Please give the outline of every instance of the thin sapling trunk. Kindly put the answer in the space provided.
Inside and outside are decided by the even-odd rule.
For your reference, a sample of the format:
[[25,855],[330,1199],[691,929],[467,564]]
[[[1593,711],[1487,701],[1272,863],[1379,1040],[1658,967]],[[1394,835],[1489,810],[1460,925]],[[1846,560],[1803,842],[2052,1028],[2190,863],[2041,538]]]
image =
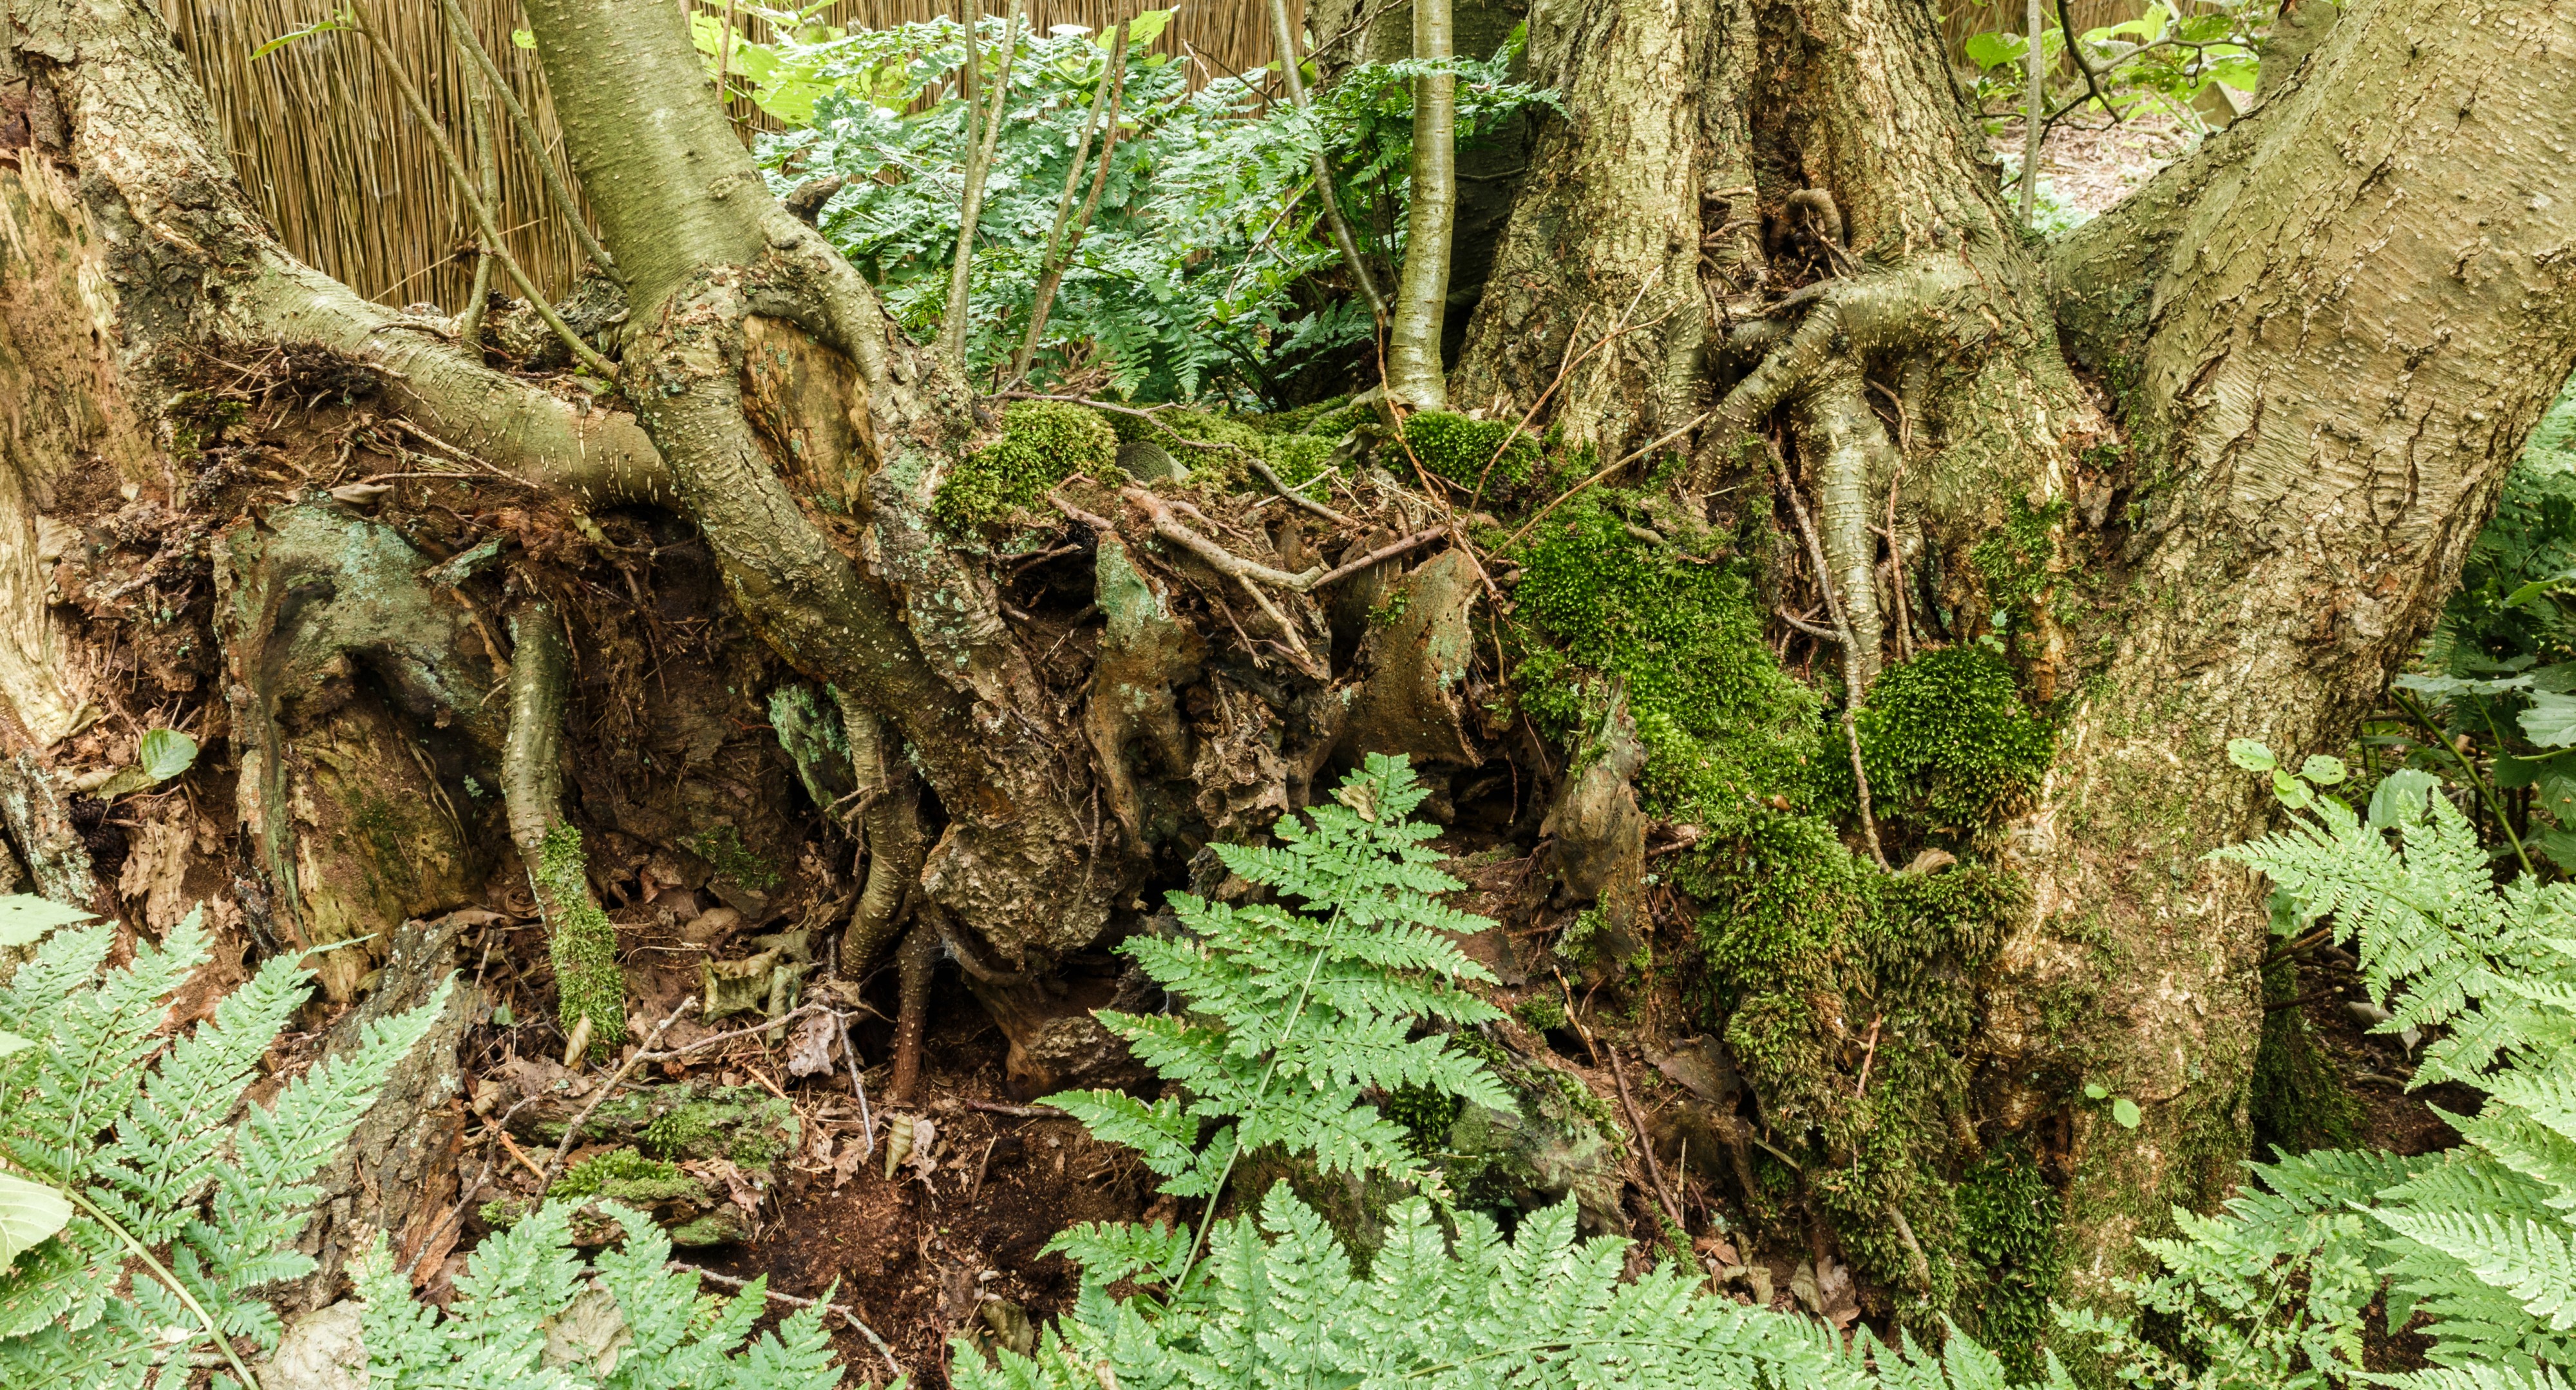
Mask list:
[[[1119,98],[1123,95],[1124,68],[1131,26],[1122,20],[1115,28],[1111,51],[1062,190],[1049,237],[1027,332],[1011,366],[1013,381],[1024,381],[1039,345],[1061,279],[1095,215],[1116,146]],[[1102,128],[1105,111],[1106,124],[1093,183],[1081,206],[1079,221],[1073,219],[1074,199],[1088,159],[1093,138]]]
[[[1387,389],[1391,397],[1416,409],[1446,409],[1447,400],[1441,355],[1456,201],[1454,120],[1456,76],[1444,71],[1415,79],[1412,152],[1406,250],[1398,285],[1390,333]],[[1445,63],[1453,49],[1450,0],[1417,0],[1414,9],[1414,52],[1418,59]]]
[[979,63],[974,20],[967,24],[967,51],[964,75],[966,107],[966,157],[960,227],[941,332],[941,355],[960,376],[964,376],[972,253],[981,213],[984,191],[1008,104],[1011,73],[1026,0],[1017,0],[1006,22],[1003,50],[997,66],[989,110],[982,109]]
[[[1313,155],[1312,166],[1330,236],[1375,319],[1383,326],[1388,316],[1388,307],[1361,255],[1338,198],[1328,153],[1319,146]],[[1311,102],[1303,82],[1295,35],[1284,0],[1269,0],[1269,10],[1284,79],[1292,104],[1301,112],[1311,111]]]
[[565,223],[593,265],[618,283],[624,282],[608,252],[598,242],[540,133],[499,69],[480,44],[479,36],[455,0],[441,0],[447,22],[459,45],[478,67],[485,81],[502,104]]

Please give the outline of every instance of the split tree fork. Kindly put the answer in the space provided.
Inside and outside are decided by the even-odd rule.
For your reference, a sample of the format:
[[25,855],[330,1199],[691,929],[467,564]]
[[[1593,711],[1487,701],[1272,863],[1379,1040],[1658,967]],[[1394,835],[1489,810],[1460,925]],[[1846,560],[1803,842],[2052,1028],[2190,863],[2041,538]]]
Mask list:
[[[1604,460],[1688,447],[1678,486],[1698,500],[1780,456],[1842,604],[1855,692],[1913,618],[1992,626],[1974,550],[2022,512],[2046,518],[2051,561],[2008,611],[2034,694],[2065,701],[2057,765],[1994,851],[2031,890],[1985,995],[1971,1106],[2005,1131],[2061,1118],[2080,1135],[2069,1218],[2071,1292],[2099,1296],[2169,1201],[2203,1201],[2233,1178],[2259,1009],[2252,983],[2264,921],[2248,885],[2200,856],[2258,826],[2265,809],[2217,754],[2231,735],[2308,749],[2338,745],[2428,624],[2525,433],[2576,360],[2576,189],[2561,187],[2576,134],[2576,6],[2565,0],[2358,0],[2258,110],[2055,248],[2026,245],[1955,89],[1926,0],[1711,0],[1676,11],[1641,0],[1573,0],[1532,17],[1529,67],[1575,114],[1545,123],[1447,395],[1526,412],[1556,381],[1574,323],[1624,328],[1548,398],[1547,424]],[[508,375],[288,257],[240,189],[183,59],[145,0],[0,0],[0,191],[16,233],[0,246],[0,358],[17,392],[0,495],[0,686],[34,749],[78,724],[67,643],[41,606],[32,499],[101,460],[139,490],[171,493],[158,349],[317,341],[380,375],[387,412],[554,503],[664,507],[694,523],[738,612],[789,664],[850,698],[945,818],[914,872],[887,846],[923,954],[946,949],[986,987],[1088,944],[1145,881],[1109,768],[1040,685],[988,572],[936,539],[927,491],[978,431],[956,373],[890,327],[866,281],[770,195],[714,99],[670,0],[530,0],[526,8],[572,163],[631,306],[613,397],[569,400]],[[415,604],[408,642],[322,653],[366,663],[425,725],[443,708],[498,759],[494,656],[453,605]],[[2103,1080],[2145,1112],[2134,1133],[2070,1110],[2068,1075]],[[1182,677],[1202,655],[1137,627],[1124,669]],[[237,739],[270,715],[261,667],[226,671]],[[243,615],[226,661],[248,660],[285,604]],[[1294,622],[1310,621],[1309,594],[1244,573]],[[1151,746],[1172,690],[1113,732]],[[346,517],[262,501],[266,515],[356,533]],[[1761,231],[1807,191],[1822,195],[1785,241]],[[1122,589],[1140,623],[1161,610],[1151,574]],[[276,552],[303,533],[236,527],[225,536]],[[774,367],[814,390],[746,393]]]

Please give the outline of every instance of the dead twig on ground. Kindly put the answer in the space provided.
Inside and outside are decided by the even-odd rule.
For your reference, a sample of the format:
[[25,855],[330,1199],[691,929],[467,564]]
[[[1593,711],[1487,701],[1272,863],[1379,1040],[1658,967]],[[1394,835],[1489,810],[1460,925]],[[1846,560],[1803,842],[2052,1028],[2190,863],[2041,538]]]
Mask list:
[[604,1082],[579,1114],[567,1127],[553,1154],[537,1176],[540,1201],[585,1124],[595,1112],[630,1074],[649,1057],[654,1056],[653,1046],[674,1023],[697,1006],[698,1000],[692,996],[684,1000],[652,1030],[642,1045]]
[[1322,588],[1369,567],[1451,534],[1450,528],[1443,526],[1424,530],[1379,548],[1324,573],[1307,586],[1310,591]]
[[[799,1308],[820,1308],[843,1319],[846,1325],[859,1332],[876,1349],[894,1376],[903,1377],[907,1371],[896,1359],[887,1343],[853,1310],[842,1304],[821,1302],[788,1294],[764,1287],[763,1295],[767,1300]],[[674,1260],[675,1267],[697,1274],[704,1280],[738,1292],[747,1291],[750,1281]]]
[[1308,498],[1282,481],[1266,462],[1254,458],[1249,465],[1250,469],[1273,489],[1283,500],[1324,520],[1343,527],[1351,527],[1357,524],[1353,519],[1321,503]]
[[1687,1230],[1680,1205],[1666,1185],[1653,1151],[1651,1139],[1625,1079],[1623,1065],[1616,1045],[1607,1049],[1616,1088],[1654,1194],[1665,1215],[1677,1230]]

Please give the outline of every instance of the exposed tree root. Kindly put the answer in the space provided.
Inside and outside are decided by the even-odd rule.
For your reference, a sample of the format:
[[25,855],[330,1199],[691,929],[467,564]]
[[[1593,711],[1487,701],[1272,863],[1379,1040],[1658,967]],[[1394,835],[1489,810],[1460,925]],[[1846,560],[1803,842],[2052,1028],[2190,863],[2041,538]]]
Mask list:
[[580,832],[564,819],[562,804],[562,733],[569,660],[559,619],[548,604],[532,600],[511,615],[510,720],[502,767],[502,790],[511,831],[548,932],[557,985],[559,1020],[570,1035],[587,1022],[590,1046],[596,1055],[612,1054],[626,1038],[626,986],[618,961],[615,931],[592,890]]

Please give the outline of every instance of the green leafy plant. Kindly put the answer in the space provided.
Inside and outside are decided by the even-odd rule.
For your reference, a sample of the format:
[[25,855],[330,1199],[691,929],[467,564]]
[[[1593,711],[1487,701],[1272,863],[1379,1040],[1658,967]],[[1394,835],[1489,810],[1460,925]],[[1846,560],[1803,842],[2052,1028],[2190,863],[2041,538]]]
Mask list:
[[[1205,1197],[1213,1214],[1238,1152],[1263,1145],[1312,1156],[1326,1172],[1390,1175],[1422,1186],[1384,1213],[1384,1239],[1362,1268],[1328,1223],[1280,1182],[1252,1212],[1203,1225],[1204,1261],[1190,1232],[1135,1226],[1078,1226],[1052,1244],[1084,1269],[1079,1300],[1027,1357],[1003,1350],[991,1362],[961,1341],[951,1373],[968,1390],[1298,1385],[1816,1387],[2000,1390],[2012,1382],[2001,1363],[1966,1336],[1953,1336],[1941,1354],[1878,1345],[1864,1332],[1847,1347],[1824,1325],[1711,1295],[1697,1271],[1664,1264],[1626,1280],[1627,1242],[1610,1237],[1576,1243],[1573,1201],[1525,1217],[1508,1240],[1485,1214],[1446,1206],[1408,1132],[1356,1098],[1373,1087],[1421,1109],[1438,1093],[1501,1109],[1512,1103],[1492,1076],[1437,1035],[1411,1037],[1422,1018],[1472,1026],[1498,1014],[1455,984],[1486,977],[1442,935],[1485,925],[1439,905],[1434,895],[1456,889],[1423,845],[1436,831],[1406,819],[1425,796],[1402,761],[1375,755],[1302,825],[1283,819],[1276,848],[1217,847],[1230,871],[1306,905],[1233,907],[1174,896],[1186,935],[1134,939],[1124,948],[1179,1001],[1174,1016],[1099,1015],[1182,1094],[1149,1104],[1113,1091],[1053,1096],[1101,1137],[1138,1149],[1172,1195]],[[1118,1281],[1159,1293],[1113,1296]],[[2049,1384],[2072,1386],[2052,1360]]]
[[842,1382],[819,1304],[785,1317],[774,1332],[750,1336],[767,1300],[765,1275],[732,1300],[703,1296],[697,1274],[670,1266],[671,1242],[647,1217],[612,1203],[596,1208],[621,1228],[625,1239],[585,1262],[575,1250],[570,1226],[578,1202],[553,1202],[475,1248],[445,1313],[413,1300],[408,1280],[388,1260],[381,1235],[357,1268],[370,1385],[377,1390],[588,1390],[681,1390],[829,1390]]
[[127,966],[102,969],[117,932],[109,926],[74,927],[89,914],[32,898],[0,898],[0,944],[36,947],[0,994],[1,1224],[11,1262],[0,1274],[0,1380],[23,1385],[142,1386],[162,1363],[211,1348],[245,1379],[233,1339],[273,1348],[281,1326],[257,1290],[316,1268],[294,1245],[317,1194],[311,1180],[335,1156],[391,1072],[444,1007],[446,985],[422,1007],[369,1025],[355,1049],[312,1066],[265,1104],[233,1118],[268,1049],[309,994],[307,973],[288,957],[272,960],[193,1029],[170,1029],[169,999],[208,958],[209,940],[193,912],[157,947],[139,942]]
[[[1323,1173],[1376,1174],[1436,1188],[1436,1175],[1408,1142],[1408,1130],[1354,1096],[1414,1087],[1508,1111],[1514,1100],[1481,1063],[1437,1034],[1409,1037],[1422,1019],[1470,1026],[1502,1017],[1499,1009],[1456,987],[1459,981],[1492,982],[1491,973],[1462,954],[1446,933],[1468,934],[1490,924],[1442,905],[1436,896],[1462,887],[1435,867],[1441,857],[1422,847],[1439,829],[1407,819],[1426,795],[1403,760],[1374,754],[1335,793],[1336,802],[1278,822],[1276,846],[1214,846],[1229,871],[1307,907],[1270,902],[1236,906],[1173,894],[1182,935],[1133,937],[1120,948],[1178,1001],[1174,1013],[1147,1017],[1102,1010],[1098,1017],[1180,1093],[1149,1103],[1116,1091],[1069,1092],[1051,1098],[1103,1139],[1133,1148],[1173,1196],[1207,1198],[1210,1214],[1243,1153],[1265,1148],[1312,1159]],[[1150,1266],[1176,1282],[1193,1257],[1196,1242],[1175,1231],[1148,1253],[1143,1231],[1083,1227],[1059,1239],[1057,1246],[1107,1262],[1117,1242],[1116,1278]]]
[[[1148,50],[1172,11],[1155,9],[1134,17],[1111,149],[1079,178],[1085,194],[1097,176],[1101,197],[1055,299],[1031,374],[1036,381],[1105,381],[1112,391],[1144,400],[1280,400],[1280,381],[1302,364],[1367,341],[1372,325],[1365,306],[1342,294],[1312,170],[1318,148],[1337,164],[1336,189],[1354,228],[1401,227],[1414,63],[1366,66],[1342,77],[1310,112],[1270,101],[1265,79],[1222,78],[1192,89],[1187,63]],[[961,216],[968,111],[954,78],[966,60],[965,30],[952,20],[846,30],[750,5],[781,33],[773,44],[726,40],[719,23],[702,12],[697,40],[708,65],[788,128],[760,138],[757,154],[779,192],[833,173],[848,180],[819,211],[819,227],[880,289],[892,314],[918,332],[943,317]],[[1101,82],[1112,82],[1110,36],[1062,27],[1016,36],[1002,121],[970,263],[968,362],[979,379],[1005,369],[1026,331],[1062,194]],[[1459,78],[1460,138],[1487,131],[1546,95],[1510,79],[1514,45],[1488,59],[1446,64]],[[1001,80],[1006,21],[992,17],[978,27],[979,72],[987,88]],[[1371,258],[1400,259],[1400,243],[1366,245]]]

